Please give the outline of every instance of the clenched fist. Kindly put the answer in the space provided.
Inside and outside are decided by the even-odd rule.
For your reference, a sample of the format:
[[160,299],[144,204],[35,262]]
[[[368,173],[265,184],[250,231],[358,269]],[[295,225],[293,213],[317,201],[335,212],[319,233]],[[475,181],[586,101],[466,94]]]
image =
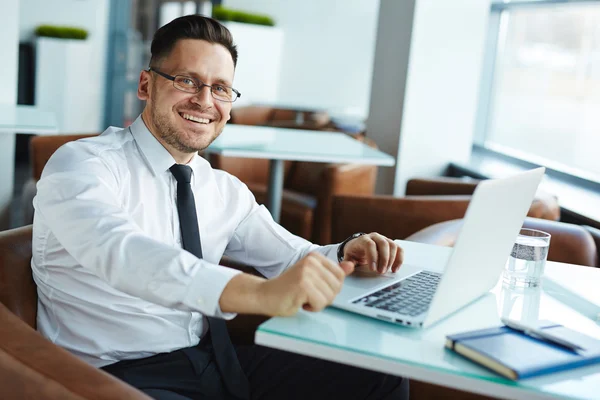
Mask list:
[[246,274],[240,274],[231,279],[223,291],[219,303],[220,307],[223,312],[258,314],[270,316],[288,316],[293,315],[301,308],[311,311],[319,311],[331,304],[335,297],[341,289],[344,278],[354,270],[354,263],[347,261],[338,264],[333,262],[320,253],[314,252],[304,257],[277,277],[269,280]]
[[336,295],[340,292],[344,278],[353,271],[355,265],[351,262],[343,262],[339,264],[333,262],[320,253],[313,252],[306,256],[278,277],[263,283],[263,288],[261,295],[267,314],[273,316],[289,316],[295,314],[300,307],[310,311],[319,311],[331,304]]

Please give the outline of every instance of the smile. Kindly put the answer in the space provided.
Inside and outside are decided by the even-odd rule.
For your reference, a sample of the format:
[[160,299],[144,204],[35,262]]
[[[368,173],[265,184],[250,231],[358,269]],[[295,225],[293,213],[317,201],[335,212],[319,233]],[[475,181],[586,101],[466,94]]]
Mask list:
[[180,113],[180,116],[185,119],[191,121],[202,124],[208,124],[212,122],[212,120],[207,118],[203,118],[194,116],[190,114],[184,113]]

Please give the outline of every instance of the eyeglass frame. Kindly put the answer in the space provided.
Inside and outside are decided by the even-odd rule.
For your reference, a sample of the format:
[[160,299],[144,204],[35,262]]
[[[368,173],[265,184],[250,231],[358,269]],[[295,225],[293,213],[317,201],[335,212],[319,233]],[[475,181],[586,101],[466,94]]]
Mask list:
[[[150,67],[145,71],[150,72],[154,72],[164,78],[169,80],[173,82],[174,88],[181,91],[185,93],[199,93],[204,86],[210,88],[211,96],[215,99],[219,101],[231,103],[235,102],[239,98],[241,97],[241,93],[234,88],[226,85],[219,85],[230,89],[236,94],[236,98],[233,100],[226,100],[215,97],[215,95],[213,92],[213,86],[205,83],[195,78],[189,76],[183,75],[176,75],[174,76],[167,74],[152,67]],[[175,86],[175,81],[178,76],[194,81],[196,83],[197,89],[195,92],[189,92],[181,89]]]

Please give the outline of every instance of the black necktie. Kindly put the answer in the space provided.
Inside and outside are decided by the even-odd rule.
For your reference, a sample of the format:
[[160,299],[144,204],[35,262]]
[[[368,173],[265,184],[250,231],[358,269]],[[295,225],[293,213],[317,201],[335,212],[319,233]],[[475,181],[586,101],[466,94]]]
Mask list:
[[[246,377],[238,361],[237,356],[230,339],[225,321],[217,318],[207,317],[213,348],[217,365],[227,388],[235,396],[242,399],[249,399],[249,385]],[[177,206],[182,236],[183,248],[202,259],[202,252],[194,196],[190,185],[192,170],[188,165],[175,164],[169,169],[177,181]]]

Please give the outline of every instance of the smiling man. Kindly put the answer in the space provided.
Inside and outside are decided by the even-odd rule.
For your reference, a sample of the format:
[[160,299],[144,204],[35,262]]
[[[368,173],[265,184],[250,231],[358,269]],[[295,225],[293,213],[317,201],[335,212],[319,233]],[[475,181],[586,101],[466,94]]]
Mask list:
[[[274,222],[265,207],[258,205],[247,187],[232,175],[213,169],[197,152],[207,147],[221,132],[230,117],[231,105],[241,94],[233,88],[237,51],[229,31],[215,20],[195,15],[178,18],[155,32],[149,69],[141,72],[137,96],[147,103],[141,116],[127,129],[110,128],[99,136],[66,144],[53,155],[43,172],[34,201],[33,252],[32,266],[39,293],[38,329],[44,336],[86,361],[122,379],[157,399],[201,399],[304,399],[308,398],[381,399],[407,398],[408,382],[403,379],[257,346],[232,346],[224,321],[239,313],[285,316],[295,314],[300,308],[316,312],[330,304],[339,291],[345,276],[360,264],[380,272],[399,270],[403,252],[393,241],[377,233],[356,234],[341,244],[318,246],[291,234]],[[265,279],[218,265],[224,254],[256,267]]]

